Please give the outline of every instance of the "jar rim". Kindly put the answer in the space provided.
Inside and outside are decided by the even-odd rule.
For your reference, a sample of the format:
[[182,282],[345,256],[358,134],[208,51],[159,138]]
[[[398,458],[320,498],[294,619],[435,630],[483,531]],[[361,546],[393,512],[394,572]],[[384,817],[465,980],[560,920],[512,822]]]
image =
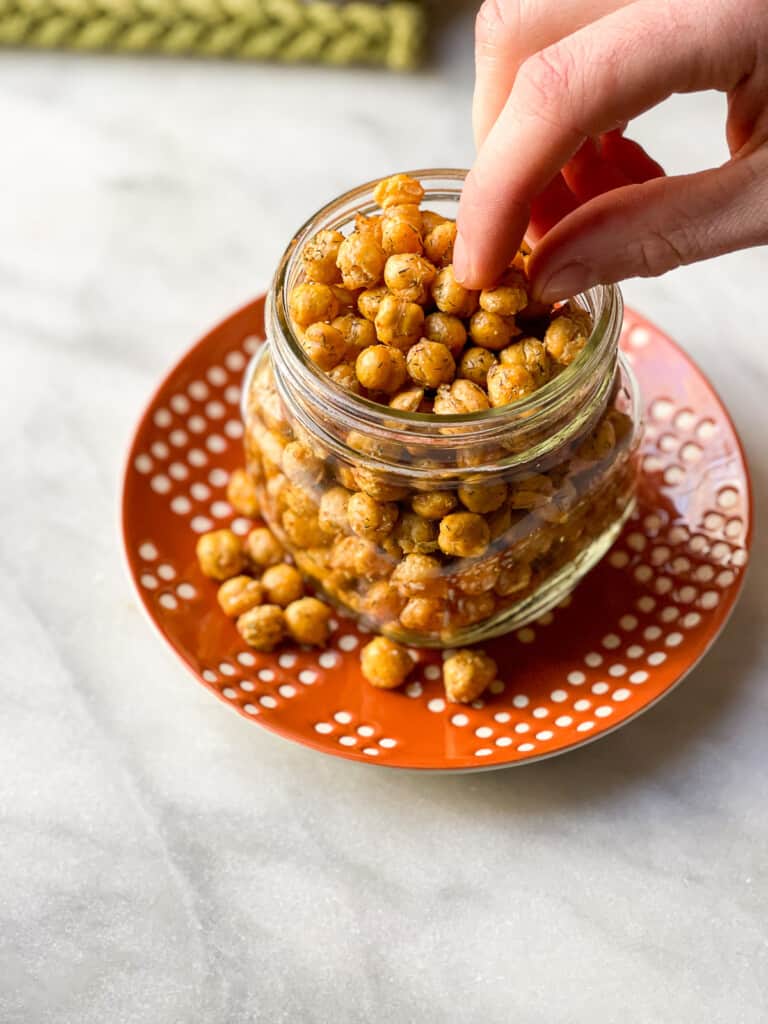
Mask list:
[[[529,428],[542,421],[570,395],[574,386],[599,371],[606,354],[618,332],[623,316],[623,299],[617,285],[598,285],[574,297],[573,301],[589,308],[593,315],[593,330],[577,359],[542,387],[521,399],[503,406],[466,413],[443,415],[398,410],[355,394],[333,380],[308,357],[294,330],[288,310],[288,292],[292,283],[291,276],[304,244],[315,232],[323,228],[340,228],[350,223],[355,214],[375,212],[379,208],[372,198],[372,191],[380,179],[374,179],[343,193],[323,206],[304,222],[286,248],[279,262],[267,301],[267,322],[273,324],[272,342],[286,358],[287,367],[299,386],[323,389],[323,398],[340,416],[353,418],[359,426],[367,426],[383,433],[406,431],[417,426],[423,439],[446,440],[444,428],[451,427],[454,444],[477,435],[478,429],[488,428],[495,433],[500,428],[513,429],[516,421],[524,421]],[[402,172],[420,181],[425,188],[424,200],[458,200],[468,170],[459,168],[430,168]],[[455,432],[465,426],[466,432]]]

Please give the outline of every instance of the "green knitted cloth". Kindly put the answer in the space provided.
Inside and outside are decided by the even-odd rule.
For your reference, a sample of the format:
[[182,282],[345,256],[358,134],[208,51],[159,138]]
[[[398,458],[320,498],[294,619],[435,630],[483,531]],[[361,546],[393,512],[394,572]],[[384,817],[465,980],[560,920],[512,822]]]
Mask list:
[[153,52],[292,62],[316,61],[334,65],[375,64],[399,70],[411,68],[418,63],[424,31],[425,9],[418,2],[326,2],[322,0],[0,0],[0,46],[23,46],[37,48],[62,48],[82,51]]

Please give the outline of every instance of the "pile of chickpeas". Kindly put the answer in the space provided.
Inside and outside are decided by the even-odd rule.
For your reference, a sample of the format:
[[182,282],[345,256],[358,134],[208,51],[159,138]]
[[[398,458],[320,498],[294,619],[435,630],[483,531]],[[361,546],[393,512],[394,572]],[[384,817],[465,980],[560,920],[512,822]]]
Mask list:
[[321,230],[303,247],[302,260],[304,279],[291,290],[289,308],[294,328],[307,356],[339,386],[394,409],[440,415],[469,413],[510,404],[536,391],[574,361],[585,345],[593,326],[587,312],[571,305],[556,311],[531,299],[526,274],[527,250],[522,250],[496,286],[477,291],[465,288],[455,279],[452,262],[456,222],[419,207],[424,193],[420,182],[400,173],[379,183],[373,197],[383,210],[381,216],[357,216],[354,230],[347,236],[336,230]]

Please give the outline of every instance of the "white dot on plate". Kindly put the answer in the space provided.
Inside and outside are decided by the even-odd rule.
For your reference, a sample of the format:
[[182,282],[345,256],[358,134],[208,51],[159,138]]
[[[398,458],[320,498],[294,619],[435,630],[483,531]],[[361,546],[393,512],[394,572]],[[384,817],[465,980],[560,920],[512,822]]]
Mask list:
[[668,594],[673,588],[673,582],[669,577],[661,576],[656,579],[654,586],[655,591],[661,596]]
[[379,740],[379,746],[388,749],[396,747],[396,740],[392,738],[385,737]]
[[255,665],[256,661],[254,655],[249,652],[242,652],[237,655],[237,659],[240,664],[247,667]]
[[555,719],[555,725],[562,728],[565,728],[572,725],[573,721],[572,717],[567,715],[563,715]]
[[594,713],[596,717],[604,718],[610,716],[613,712],[613,708],[608,705],[603,705],[596,708]]
[[475,757],[485,757],[489,756],[493,753],[492,749],[488,748],[480,748],[475,751]]
[[688,629],[696,627],[701,621],[701,615],[697,612],[690,612],[685,615],[681,621],[683,626]]
[[182,447],[188,442],[188,436],[184,430],[176,429],[169,434],[169,439],[174,446],[178,447]]
[[665,483],[672,486],[679,484],[685,479],[685,473],[681,466],[672,465],[665,470],[663,475]]
[[221,662],[218,667],[219,671],[222,675],[231,676],[235,674],[235,669],[230,663],[226,662]]
[[544,626],[550,625],[554,620],[554,616],[552,612],[547,612],[542,615],[536,620],[537,624]]
[[220,419],[225,415],[226,409],[224,405],[217,400],[212,400],[205,405],[205,415],[211,419]]
[[140,581],[142,585],[147,589],[153,590],[157,588],[158,584],[156,578],[152,574],[146,573],[140,577]]
[[700,534],[697,534],[692,537],[688,545],[689,548],[692,552],[700,554],[705,553],[708,549],[708,543],[706,537]]
[[488,689],[491,694],[495,694],[497,695],[503,693],[505,689],[505,683],[502,681],[497,679],[490,683]]
[[609,557],[609,564],[615,568],[624,568],[629,562],[629,557],[626,552],[619,550],[611,553]]
[[165,459],[169,454],[168,446],[164,443],[159,441],[152,444],[150,450],[155,457],[159,459]]
[[270,695],[264,695],[259,698],[259,703],[264,707],[271,709],[277,707],[277,700]]
[[242,517],[237,517],[229,524],[232,531],[241,536],[245,536],[250,530],[252,525],[249,520]]
[[199,434],[204,433],[207,428],[207,422],[202,416],[195,414],[187,420],[187,427],[192,433]]
[[659,614],[659,620],[665,623],[670,623],[679,617],[679,611],[676,607],[671,605],[664,608]]
[[174,513],[181,515],[188,514],[191,510],[191,504],[188,498],[182,495],[178,495],[171,500],[171,508]]
[[468,717],[464,714],[454,714],[450,720],[454,726],[463,727],[467,725],[469,721]]
[[543,730],[535,734],[536,738],[541,741],[547,741],[553,738],[554,733],[550,730]]
[[636,605],[638,610],[646,614],[651,612],[656,607],[656,600],[648,595],[644,595],[637,600]]
[[229,385],[224,392],[224,398],[229,404],[236,405],[240,404],[241,390],[237,386]]
[[190,493],[195,500],[204,501],[208,499],[211,493],[209,488],[205,483],[199,482],[194,482],[190,488]]
[[501,747],[507,747],[511,745],[513,741],[511,737],[505,736],[500,736],[495,741],[496,746]]
[[321,734],[328,734],[332,732],[333,728],[332,724],[325,722],[317,722],[314,727],[317,732]]
[[602,640],[602,646],[608,649],[615,649],[619,647],[621,643],[620,638],[615,634],[607,634]]
[[238,371],[244,368],[246,361],[245,357],[240,351],[233,350],[227,354],[224,360],[225,365],[232,371]]
[[601,681],[595,683],[591,688],[591,692],[597,695],[601,695],[607,692],[610,688],[607,682]]
[[480,726],[475,731],[475,735],[479,738],[488,738],[493,735],[493,729],[487,726]]
[[151,488],[157,493],[162,494],[168,493],[171,488],[171,481],[163,474],[158,474],[153,476],[150,483]]
[[718,574],[716,581],[717,585],[723,588],[729,587],[735,581],[735,574],[730,570],[724,570]]
[[665,644],[670,647],[674,647],[678,646],[682,643],[683,639],[683,635],[678,632],[672,632],[666,637]]
[[643,633],[644,638],[649,641],[653,641],[659,638],[662,634],[661,628],[655,625],[652,625],[645,628]]
[[201,467],[206,465],[208,460],[206,454],[199,449],[195,448],[189,450],[187,454],[187,461],[192,465],[196,467]]
[[218,454],[223,452],[226,450],[227,444],[226,440],[218,434],[210,434],[206,440],[206,446],[210,451]]
[[363,753],[369,756],[373,757],[378,756],[379,752],[377,748],[373,747],[363,747]]
[[638,624],[637,618],[633,615],[628,614],[621,617],[619,621],[619,626],[626,631],[630,631],[636,628]]
[[420,682],[415,681],[406,685],[405,690],[406,695],[411,698],[417,698],[421,696],[423,692],[423,688]]
[[359,642],[358,637],[352,634],[345,634],[338,639],[338,647],[342,650],[348,652],[353,650],[358,647]]
[[519,722],[514,727],[514,731],[519,734],[523,734],[530,731],[530,724],[523,722]]
[[185,414],[189,411],[190,405],[189,400],[183,394],[177,394],[172,397],[169,404],[174,411],[179,414]]
[[329,669],[335,667],[338,662],[338,655],[332,651],[323,651],[318,658],[318,663],[322,668]]
[[517,631],[516,635],[518,640],[522,643],[527,644],[533,643],[535,639],[535,633],[533,629],[529,628],[524,628]]
[[359,725],[356,731],[360,736],[368,738],[374,735],[375,730],[372,726],[368,725]]
[[568,696],[567,692],[561,689],[557,689],[552,691],[550,695],[551,700],[556,703],[560,703],[566,700]]
[[248,680],[243,680],[239,683],[241,690],[248,692],[254,691],[255,687],[254,683]]
[[203,381],[196,380],[191,382],[187,389],[190,396],[196,400],[201,401],[207,398],[209,393],[209,390],[207,386]]
[[589,731],[594,728],[594,722],[590,721],[586,721],[581,723],[577,726],[577,731],[582,732]]
[[233,699],[238,696],[237,691],[232,688],[228,687],[222,690],[222,694],[229,699]]
[[746,549],[741,548],[736,550],[732,553],[731,560],[733,565],[739,567],[746,565],[748,557]]
[[435,680],[440,678],[442,674],[442,671],[439,665],[430,664],[425,667],[424,672],[425,678],[429,680]]
[[175,610],[178,606],[178,602],[175,596],[169,593],[163,593],[158,599],[161,606],[170,610]]
[[646,671],[641,670],[633,673],[629,676],[629,682],[633,684],[641,684],[645,682],[650,677]]
[[695,414],[689,409],[682,409],[676,416],[674,421],[677,428],[682,431],[690,431],[696,422]]
[[159,427],[163,428],[169,426],[172,421],[172,417],[170,413],[167,409],[161,408],[156,410],[153,416],[153,422]]
[[535,744],[527,742],[518,745],[517,750],[522,753],[526,753],[531,751],[535,749]]
[[295,654],[290,652],[279,655],[278,662],[279,666],[283,668],[291,668],[295,666],[297,658]]
[[639,532],[632,532],[627,538],[626,542],[628,547],[637,552],[641,552],[645,549],[647,542],[646,536]]
[[626,653],[629,658],[634,659],[642,656],[644,652],[644,648],[639,645],[632,645],[627,649]]
[[[571,685],[582,685],[586,680],[585,674],[580,671],[576,670],[568,673],[567,680]],[[599,661],[603,661],[601,657]]]
[[631,691],[625,688],[619,688],[613,692],[612,697],[613,701],[622,702],[628,699],[631,695]]
[[225,384],[227,380],[227,374],[221,367],[213,366],[206,371],[206,376],[210,383],[216,386],[221,386]]
[[728,509],[734,507],[738,502],[739,494],[734,488],[723,488],[717,496],[717,503],[719,507]]
[[352,715],[347,711],[342,710],[335,713],[333,716],[336,721],[341,724],[347,724],[351,723],[352,719]]
[[708,419],[704,419],[697,425],[696,433],[701,440],[709,440],[716,432],[716,425],[714,421]]
[[638,583],[647,583],[653,578],[653,572],[650,566],[642,564],[635,568],[634,573],[634,577]]
[[158,550],[155,545],[150,542],[143,542],[139,548],[139,556],[146,561],[154,561],[158,556]]
[[258,675],[259,679],[265,682],[272,682],[275,678],[275,674],[273,670],[268,668],[266,668],[259,671]]
[[653,666],[660,665],[666,660],[667,656],[664,652],[654,652],[649,655],[647,659],[648,663]]
[[299,672],[298,677],[299,682],[305,685],[311,685],[315,683],[317,679],[317,672],[311,669],[305,669]]
[[202,533],[212,529],[213,523],[207,516],[195,516],[190,523],[191,528],[198,533]]
[[209,483],[215,487],[223,487],[228,483],[229,475],[226,471],[219,467],[212,469],[208,476]]
[[533,717],[539,719],[548,717],[550,711],[545,707],[540,706],[533,709],[532,713]]
[[260,712],[258,708],[252,704],[250,703],[244,705],[244,709],[248,714],[253,715],[258,715]]
[[291,698],[295,696],[297,692],[295,688],[289,684],[282,684],[278,687],[278,691],[280,695],[286,698]]
[[228,420],[224,426],[224,431],[227,436],[234,439],[240,438],[243,434],[243,427],[240,421],[232,419],[233,420]]
[[511,717],[510,713],[506,712],[498,712],[494,714],[494,720],[500,723],[506,723],[510,721]]
[[216,518],[225,518],[231,515],[232,509],[228,503],[224,501],[214,501],[210,507],[210,514]]
[[586,665],[593,668],[598,667],[602,664],[603,659],[601,655],[596,652],[590,652],[583,658]]
[[650,410],[651,415],[655,420],[662,421],[669,419],[674,411],[674,406],[672,402],[667,399],[657,399],[652,404]]
[[525,695],[521,694],[518,694],[513,697],[512,702],[513,706],[517,708],[524,708],[528,706],[530,702],[529,698]]
[[671,555],[671,549],[665,545],[660,545],[653,548],[650,558],[652,565],[657,567],[661,566],[667,562]]
[[354,746],[357,742],[357,738],[354,736],[348,735],[340,736],[338,741],[341,745],[348,746]]
[[169,475],[175,480],[179,481],[184,480],[188,477],[189,473],[188,468],[182,463],[178,462],[174,462],[169,465],[168,470]]
[[591,707],[591,701],[584,699],[578,699],[573,705],[575,710],[580,712],[587,710]]
[[623,676],[627,670],[623,664],[617,663],[610,666],[608,671],[611,676],[615,678]]
[[216,682],[218,677],[212,670],[207,669],[202,672],[203,678],[209,682]]
[[715,512],[709,512],[704,518],[704,525],[706,529],[712,532],[717,532],[722,529],[724,522],[723,516]]
[[677,595],[678,600],[686,604],[691,603],[694,601],[697,595],[697,589],[689,585],[681,587]]

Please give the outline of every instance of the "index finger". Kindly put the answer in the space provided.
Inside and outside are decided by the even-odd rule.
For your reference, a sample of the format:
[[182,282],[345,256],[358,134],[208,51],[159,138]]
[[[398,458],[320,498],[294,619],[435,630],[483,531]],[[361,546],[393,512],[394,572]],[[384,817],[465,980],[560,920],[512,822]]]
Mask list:
[[653,0],[642,0],[612,13],[526,60],[518,73],[508,101],[485,142],[464,187],[458,215],[459,236],[454,251],[455,276],[468,287],[479,288],[495,280],[511,260],[525,232],[533,199],[578,150],[585,138],[611,131],[673,93],[712,87],[728,91],[739,80],[748,43],[748,28],[728,19],[716,4],[707,9],[682,0],[660,5]]

